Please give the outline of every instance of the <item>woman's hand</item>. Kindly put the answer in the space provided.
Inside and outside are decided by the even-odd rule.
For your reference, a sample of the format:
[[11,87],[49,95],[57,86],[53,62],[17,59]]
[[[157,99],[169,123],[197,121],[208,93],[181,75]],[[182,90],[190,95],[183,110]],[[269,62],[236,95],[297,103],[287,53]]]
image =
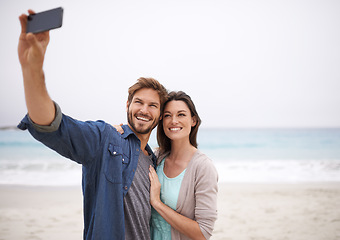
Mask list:
[[124,125],[122,123],[118,125],[112,125],[120,134],[124,134],[124,131],[122,127],[120,127]]
[[149,176],[151,185],[150,188],[150,202],[153,207],[164,219],[166,221],[174,228],[191,239],[195,239],[200,240],[200,239],[205,240],[205,238],[201,230],[199,225],[196,221],[189,218],[178,213],[174,210],[168,206],[161,202],[160,195],[161,185],[159,181],[158,176],[154,168],[150,164],[149,171]]
[[150,165],[149,170],[149,177],[151,186],[150,187],[150,203],[154,208],[157,204],[161,203],[160,196],[161,185],[159,181],[158,176],[153,166]]

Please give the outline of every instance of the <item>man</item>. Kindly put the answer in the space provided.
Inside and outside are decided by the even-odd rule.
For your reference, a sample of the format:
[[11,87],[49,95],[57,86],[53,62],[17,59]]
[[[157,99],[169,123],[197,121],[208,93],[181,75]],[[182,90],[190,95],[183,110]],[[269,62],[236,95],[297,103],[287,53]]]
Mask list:
[[19,59],[21,64],[24,82],[25,96],[28,113],[18,127],[23,130],[28,129],[33,137],[60,154],[83,165],[83,172],[82,183],[84,202],[84,239],[150,239],[149,223],[151,214],[151,207],[149,201],[149,186],[148,169],[151,164],[155,164],[155,157],[147,143],[151,132],[158,124],[163,105],[167,97],[167,90],[157,81],[151,78],[140,78],[129,90],[127,109],[128,125],[122,126],[125,132],[122,136],[110,125],[102,121],[92,122],[82,122],[62,114],[59,106],[49,97],[44,80],[43,64],[45,54],[49,40],[49,31],[37,34],[26,34],[27,15],[23,14],[19,17],[21,24],[21,33],[18,48]]

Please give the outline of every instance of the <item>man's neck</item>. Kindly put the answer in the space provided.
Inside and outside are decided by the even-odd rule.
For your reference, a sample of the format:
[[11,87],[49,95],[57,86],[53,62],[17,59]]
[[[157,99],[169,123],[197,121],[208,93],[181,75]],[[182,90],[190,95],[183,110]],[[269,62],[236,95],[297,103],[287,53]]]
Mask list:
[[142,140],[142,139],[141,137],[137,135],[137,137],[140,139],[141,143],[141,150],[143,151],[144,155],[149,156],[149,154],[147,150],[146,151],[146,146],[148,142],[150,134],[149,134],[147,138]]
[[145,150],[147,149],[145,149],[148,142],[149,138],[151,134],[151,130],[150,132],[146,134],[142,134],[138,133],[129,125],[130,129],[133,131],[140,141],[141,143],[141,149],[145,155],[149,155],[149,153]]

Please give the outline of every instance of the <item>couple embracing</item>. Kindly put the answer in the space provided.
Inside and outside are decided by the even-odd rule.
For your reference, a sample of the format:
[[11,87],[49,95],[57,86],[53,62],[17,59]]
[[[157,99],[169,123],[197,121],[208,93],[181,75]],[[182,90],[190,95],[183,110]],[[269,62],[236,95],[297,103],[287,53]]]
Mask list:
[[[22,29],[19,40],[18,53],[23,75],[26,102],[28,113],[17,127],[23,130],[28,129],[33,137],[58,153],[82,165],[82,183],[84,211],[84,239],[210,239],[217,216],[217,172],[210,159],[197,149],[197,133],[201,121],[191,98],[183,92],[169,92],[154,78],[141,78],[128,89],[127,112],[128,125],[114,127],[102,121],[79,121],[62,113],[58,104],[51,99],[46,88],[43,67],[44,58],[49,40],[49,32],[34,34],[26,32],[27,15],[23,14],[19,17]],[[147,143],[152,130],[157,126],[157,138],[159,147],[154,153]]]

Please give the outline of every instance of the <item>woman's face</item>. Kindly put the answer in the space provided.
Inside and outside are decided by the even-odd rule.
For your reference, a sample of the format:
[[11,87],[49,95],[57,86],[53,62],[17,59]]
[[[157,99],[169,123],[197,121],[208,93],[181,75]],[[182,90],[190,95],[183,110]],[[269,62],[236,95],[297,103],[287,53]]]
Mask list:
[[179,140],[187,138],[189,141],[189,135],[191,131],[191,127],[195,126],[196,122],[195,117],[192,117],[189,109],[185,102],[179,100],[179,101],[174,100],[167,103],[164,110],[163,119],[163,128],[166,136],[172,140]]

